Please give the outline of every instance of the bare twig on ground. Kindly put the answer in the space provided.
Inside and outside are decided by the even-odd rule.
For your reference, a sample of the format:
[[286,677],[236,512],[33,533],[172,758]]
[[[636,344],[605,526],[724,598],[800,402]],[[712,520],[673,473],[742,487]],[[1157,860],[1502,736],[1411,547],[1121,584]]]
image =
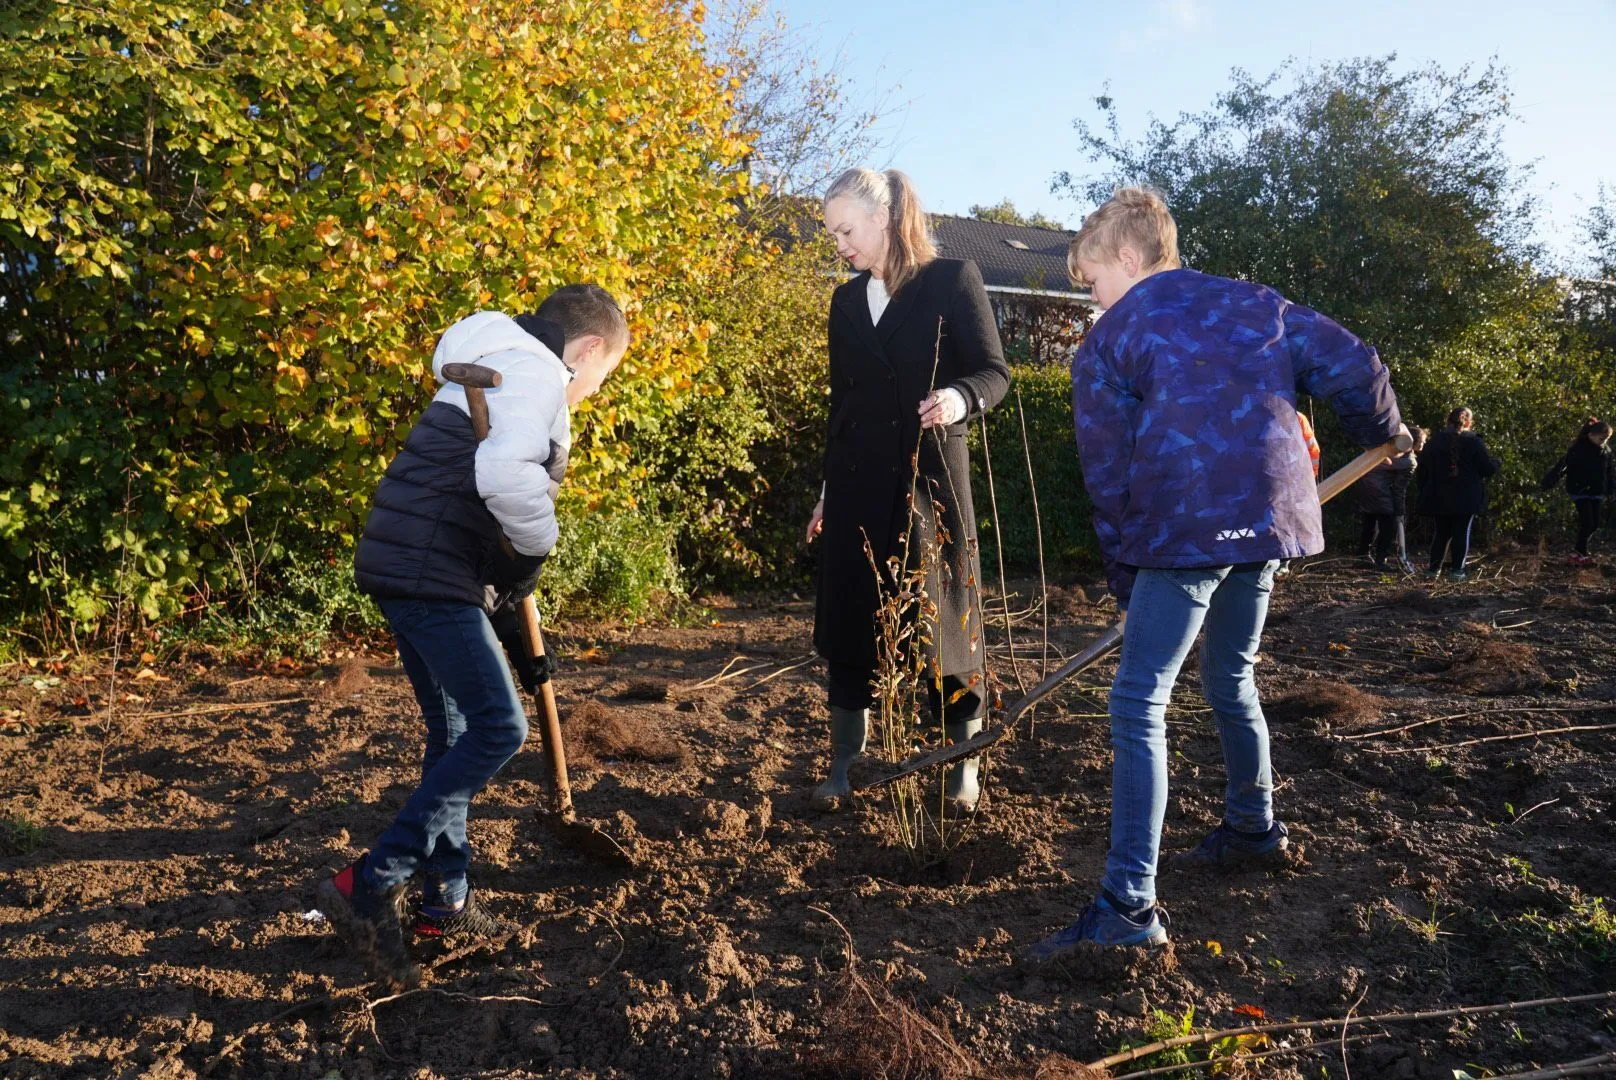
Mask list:
[[1366,752],[1378,755],[1392,755],[1418,753],[1433,753],[1489,743],[1565,735],[1574,733],[1600,731],[1616,729],[1616,724],[1576,725],[1552,729],[1535,729],[1525,732],[1479,738],[1450,743],[1415,747],[1381,748],[1366,748]]
[[1476,710],[1424,719],[1400,725],[1367,732],[1329,736],[1340,741],[1359,741],[1408,731],[1433,724],[1462,719],[1481,718],[1507,714],[1551,712],[1556,713],[1616,711],[1616,702],[1602,702],[1582,705],[1514,708],[1502,708],[1494,710]]
[[170,712],[138,714],[135,718],[142,721],[165,719],[173,719],[240,711],[244,711],[275,706],[310,702],[313,698],[307,696],[246,702],[229,703],[201,706]]
[[1492,1080],[1558,1080],[1563,1077],[1609,1075],[1616,1067],[1616,1051],[1559,1065],[1525,1071],[1496,1075]]
[[[1237,1064],[1244,1064],[1264,1059],[1283,1056],[1326,1052],[1330,1044],[1318,1042],[1289,1047],[1281,1047],[1266,1051],[1250,1053],[1241,1052],[1231,1057],[1210,1057],[1204,1060],[1140,1070],[1117,1075],[1109,1080],[1145,1080],[1150,1077],[1167,1076],[1186,1070],[1221,1067],[1227,1069]],[[1347,1045],[1368,1043],[1386,1037],[1379,1034],[1363,1034],[1344,1040]]]
[[817,654],[810,653],[787,662],[784,666],[736,692],[738,696],[755,690],[779,676],[807,665],[818,659]]
[[1342,1023],[1340,1038],[1340,1054],[1346,1080],[1351,1080],[1351,1073],[1346,1051],[1348,1040],[1348,1030],[1353,1014],[1369,992],[1366,984],[1357,999],[1349,1009],[1345,1018]]
[[[1208,1045],[1221,1039],[1249,1035],[1331,1028],[1350,1022],[1350,1018],[1331,1018],[1319,1020],[1268,1024],[1206,1032],[1164,1040],[1127,1050],[1089,1063],[1090,1068],[1104,1069],[1138,1060],[1163,1050],[1180,1047]],[[1356,1018],[1360,1024],[1407,1022],[1522,1011],[1530,1008],[1598,1002],[1616,1000],[1616,990],[1601,993],[1544,998],[1522,1001],[1413,1012],[1380,1014]]]
[[688,690],[701,689],[766,669],[770,664],[764,663],[736,671],[731,670],[735,665],[745,662],[751,658],[741,655],[737,655],[728,662],[718,674],[684,688]]

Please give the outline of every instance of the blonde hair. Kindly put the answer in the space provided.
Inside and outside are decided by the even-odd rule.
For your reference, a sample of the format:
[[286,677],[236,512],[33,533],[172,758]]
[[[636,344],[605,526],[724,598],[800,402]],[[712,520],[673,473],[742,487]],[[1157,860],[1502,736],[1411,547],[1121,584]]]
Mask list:
[[1070,243],[1067,261],[1068,274],[1075,284],[1084,280],[1077,266],[1079,261],[1113,263],[1119,261],[1121,248],[1128,245],[1139,252],[1145,270],[1151,272],[1180,268],[1176,224],[1161,194],[1148,186],[1117,187],[1110,199],[1086,217]]
[[899,170],[878,171],[859,167],[846,170],[830,186],[823,199],[824,206],[837,198],[853,198],[872,213],[885,209],[888,213],[888,246],[882,278],[889,295],[895,295],[927,265],[937,257],[937,249],[931,234],[929,223],[910,178]]

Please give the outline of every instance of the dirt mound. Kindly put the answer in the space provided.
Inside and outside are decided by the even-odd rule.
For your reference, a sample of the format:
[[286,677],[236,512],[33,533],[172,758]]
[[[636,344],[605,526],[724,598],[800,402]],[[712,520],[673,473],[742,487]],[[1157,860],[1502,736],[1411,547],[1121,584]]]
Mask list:
[[1318,678],[1305,681],[1298,689],[1262,706],[1268,720],[1282,722],[1313,721],[1326,728],[1350,731],[1365,729],[1379,723],[1385,711],[1385,703],[1380,697],[1339,680]]
[[607,760],[684,766],[691,759],[688,747],[644,714],[630,710],[608,708],[596,702],[589,702],[567,714],[563,730],[570,762],[580,765],[593,765]]

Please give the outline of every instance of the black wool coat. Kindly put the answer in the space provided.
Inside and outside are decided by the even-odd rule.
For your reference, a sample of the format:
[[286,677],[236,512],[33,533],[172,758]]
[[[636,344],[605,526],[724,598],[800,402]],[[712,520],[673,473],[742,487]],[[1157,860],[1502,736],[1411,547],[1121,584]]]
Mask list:
[[[829,662],[875,670],[878,658],[876,614],[882,600],[870,554],[889,583],[888,559],[908,554],[913,567],[943,532],[942,558],[925,585],[929,599],[937,605],[935,622],[928,618],[931,642],[925,653],[948,676],[983,671],[984,649],[977,606],[980,578],[965,422],[921,432],[918,407],[930,390],[951,387],[963,394],[971,420],[998,404],[1010,386],[995,319],[978,268],[970,261],[936,259],[891,299],[878,324],[872,324],[867,296],[868,272],[858,275],[835,290],[829,320],[830,402],[824,468],[825,489],[815,632],[815,647]],[[911,529],[908,507],[912,495],[915,510]]]
[[1481,437],[1473,432],[1457,432],[1450,428],[1438,432],[1431,437],[1420,457],[1419,475],[1418,513],[1437,516],[1478,515],[1484,513],[1487,506],[1486,481],[1499,471],[1500,463],[1488,451]]

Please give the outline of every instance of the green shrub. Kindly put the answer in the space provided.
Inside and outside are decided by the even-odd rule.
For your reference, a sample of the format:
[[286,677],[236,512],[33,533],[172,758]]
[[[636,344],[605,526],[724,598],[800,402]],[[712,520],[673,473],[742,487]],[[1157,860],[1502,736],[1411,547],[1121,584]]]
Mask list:
[[554,557],[546,563],[541,579],[540,605],[547,618],[587,615],[615,618],[643,616],[662,609],[685,596],[676,551],[677,527],[647,512],[621,512],[612,514],[570,513],[564,502],[561,520],[561,535]]
[[[1002,403],[988,415],[988,445],[1007,570],[1030,571],[1038,566],[1037,534],[1026,452],[1023,448],[1022,418],[1024,414],[1039,516],[1042,521],[1045,562],[1050,573],[1098,569],[1100,562],[1092,521],[1092,508],[1084,489],[1073,427],[1070,374],[1064,366],[1040,364],[1013,366],[1011,390]],[[972,425],[970,440],[974,494],[984,570],[991,582],[996,576],[996,564],[1001,538],[993,527],[992,510],[980,425]]]
[[476,309],[530,310],[557,284],[595,280],[625,300],[636,343],[603,395],[577,408],[571,489],[590,509],[629,504],[644,473],[626,432],[664,430],[684,399],[702,393],[710,327],[700,308],[751,250],[734,220],[748,183],[732,118],[732,79],[704,53],[701,4],[419,0],[259,0],[253,3],[129,0],[84,5],[25,0],[0,7],[0,511],[0,616],[12,621],[60,611],[90,630],[123,600],[147,622],[173,615],[197,596],[250,608],[228,553],[273,521],[281,553],[260,565],[268,583],[292,578],[302,564],[346,561],[380,475],[432,391],[427,364],[438,333]]

